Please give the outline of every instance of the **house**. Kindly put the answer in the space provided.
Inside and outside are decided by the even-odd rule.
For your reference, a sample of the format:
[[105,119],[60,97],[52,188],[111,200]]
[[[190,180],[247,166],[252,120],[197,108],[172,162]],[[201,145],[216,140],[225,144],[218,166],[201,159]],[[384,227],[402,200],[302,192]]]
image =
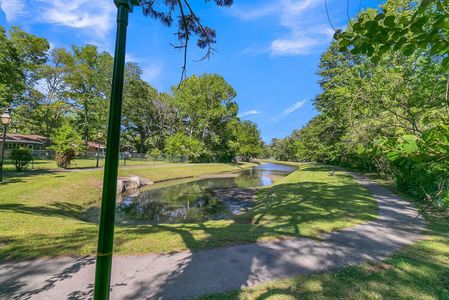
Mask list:
[[7,133],[5,139],[5,157],[9,157],[11,153],[14,149],[23,148],[27,148],[33,150],[33,156],[40,156],[42,155],[47,156],[51,153],[44,153],[50,141],[46,137],[38,135],[27,135],[23,134]]
[[5,151],[11,151],[15,149],[22,148],[28,148],[32,150],[44,150],[49,143],[49,141],[46,137],[38,135],[31,135],[19,134],[7,133],[5,140]]
[[88,141],[87,146],[86,152],[91,155],[97,156],[97,152],[100,156],[105,156],[106,149],[106,145],[102,143],[98,142]]

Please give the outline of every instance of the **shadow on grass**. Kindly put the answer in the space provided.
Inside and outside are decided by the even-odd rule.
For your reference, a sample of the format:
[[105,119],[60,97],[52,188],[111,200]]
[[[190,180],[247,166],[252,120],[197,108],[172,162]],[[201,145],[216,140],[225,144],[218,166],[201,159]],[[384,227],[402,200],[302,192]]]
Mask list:
[[53,174],[57,176],[62,173],[60,171],[56,170],[48,170],[42,169],[40,170],[28,170],[19,172],[13,171],[5,171],[3,174],[4,180],[1,184],[0,182],[0,187],[3,186],[14,183],[20,183],[25,181],[24,178],[35,176],[49,174]]
[[[373,219],[376,212],[376,204],[367,191],[350,180],[342,184],[330,184],[319,182],[285,183],[261,190],[255,207],[232,221],[215,227],[213,222],[195,224],[122,226],[117,226],[115,252],[126,253],[127,244],[145,236],[165,232],[181,238],[185,248],[195,251],[201,249],[227,246],[235,244],[255,242],[268,237],[281,238],[296,236],[315,236],[322,232],[329,232],[339,228],[346,227],[348,222],[363,222]],[[98,227],[92,223],[81,224],[77,224],[75,230],[67,230],[62,234],[43,235],[4,236],[0,242],[0,257],[13,258],[40,257],[44,252],[46,256],[68,255],[86,253],[94,254]],[[66,216],[80,219],[81,206],[64,203],[58,203],[48,207],[30,207],[23,205],[0,205],[0,211],[13,211],[25,214],[45,216]],[[195,266],[202,261],[203,257],[193,254],[189,261],[181,262],[178,269],[168,276],[158,295],[165,295],[177,287],[178,282],[189,282],[196,273]],[[243,285],[252,272],[253,261],[259,257],[247,257],[244,261],[234,262],[235,267],[240,269],[240,280]],[[15,295],[24,291],[18,276],[17,280],[11,279],[6,282],[0,282],[1,286],[10,286],[9,291],[14,290]],[[150,293],[148,286],[143,283],[135,288],[130,297],[140,298]],[[71,294],[75,299],[93,288],[88,286],[84,291],[75,291]],[[50,279],[49,289],[53,286]],[[167,241],[156,241],[161,244]]]
[[48,206],[28,206],[21,204],[0,204],[0,212],[14,212],[24,214],[44,216],[64,216],[78,219],[83,221],[88,220],[82,218],[84,212],[84,208],[82,205],[72,204],[64,202],[57,202]]

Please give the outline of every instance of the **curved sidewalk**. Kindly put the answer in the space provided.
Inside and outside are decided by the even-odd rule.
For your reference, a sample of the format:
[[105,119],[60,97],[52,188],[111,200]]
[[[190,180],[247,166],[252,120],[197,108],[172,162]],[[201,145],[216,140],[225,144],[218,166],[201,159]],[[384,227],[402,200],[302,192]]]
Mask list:
[[[329,234],[320,241],[303,238],[296,238],[280,241],[259,243],[207,250],[192,253],[188,251],[169,255],[151,255],[114,258],[113,266],[111,299],[182,299],[207,294],[233,290],[276,279],[314,272],[329,271],[368,261],[380,261],[402,248],[424,237],[425,221],[421,218],[411,223],[418,212],[412,205],[380,186],[363,177],[353,174],[358,182],[372,192],[379,205],[379,218],[373,221]],[[74,258],[41,259],[14,263],[10,262],[0,263],[0,299],[91,299],[92,295],[95,264],[95,258],[91,257]]]

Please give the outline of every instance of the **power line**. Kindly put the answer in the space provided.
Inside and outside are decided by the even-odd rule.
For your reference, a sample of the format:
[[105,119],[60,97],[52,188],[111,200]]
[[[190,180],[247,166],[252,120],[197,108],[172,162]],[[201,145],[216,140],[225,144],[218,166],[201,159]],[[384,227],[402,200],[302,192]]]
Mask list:
[[327,0],[324,0],[325,4],[325,8],[329,24],[330,24],[331,27],[335,32],[336,30],[332,23],[329,12]]
[[347,0],[346,12],[348,21],[349,24],[351,17],[350,19],[349,10],[350,4],[350,0]]

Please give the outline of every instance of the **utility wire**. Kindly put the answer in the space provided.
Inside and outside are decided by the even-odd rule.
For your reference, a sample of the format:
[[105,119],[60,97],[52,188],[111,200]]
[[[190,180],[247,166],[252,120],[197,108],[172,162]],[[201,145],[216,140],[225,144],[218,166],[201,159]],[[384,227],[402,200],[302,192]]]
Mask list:
[[350,19],[349,10],[350,4],[350,0],[347,0],[346,12],[348,21],[349,24],[351,17]]
[[325,8],[328,20],[329,23],[331,27],[334,31],[335,32],[337,31],[333,25],[331,20],[328,7],[328,3],[327,0],[324,0],[325,4]]

